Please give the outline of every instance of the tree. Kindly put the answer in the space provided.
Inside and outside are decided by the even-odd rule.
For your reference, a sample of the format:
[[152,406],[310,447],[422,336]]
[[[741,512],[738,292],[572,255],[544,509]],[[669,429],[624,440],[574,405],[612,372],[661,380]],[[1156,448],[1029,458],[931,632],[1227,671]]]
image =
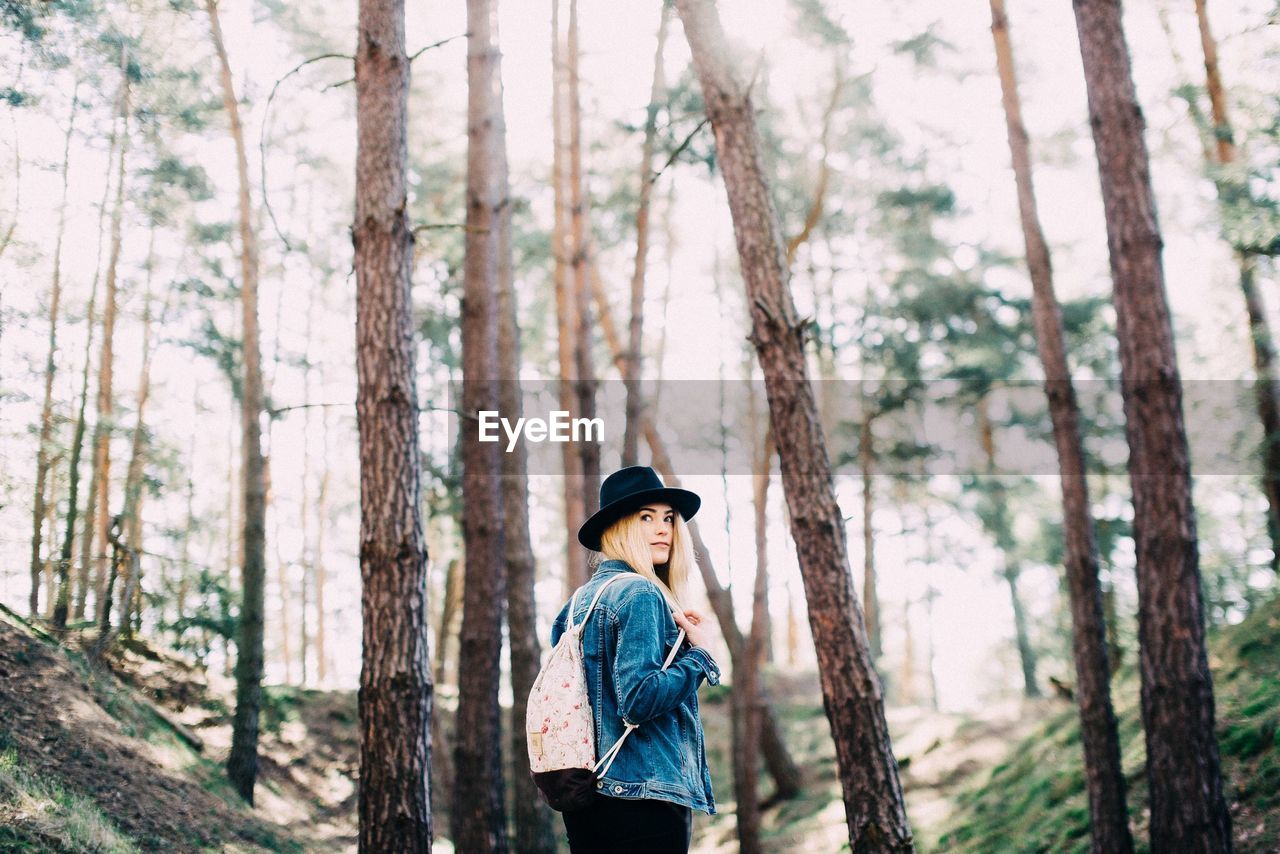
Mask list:
[[665,1],[661,9],[649,103],[647,107],[642,148],[638,204],[635,218],[636,240],[635,258],[631,282],[627,357],[624,372],[626,391],[626,413],[621,464],[625,467],[638,464],[638,453],[640,412],[643,400],[639,386],[642,357],[644,297],[650,226],[650,211],[653,186],[657,177],[653,170],[653,162],[659,101],[666,87],[663,57],[669,22],[669,7]]
[[412,233],[407,218],[407,106],[410,66],[405,51],[404,0],[360,0],[355,70],[358,141],[357,149],[355,219],[352,229],[357,286],[357,408],[361,479],[362,664],[359,691],[360,745],[359,843],[360,851],[430,851],[432,834],[430,767],[433,688],[429,664],[427,613],[427,552],[422,522],[415,355],[411,299]]
[[[590,419],[596,416],[597,380],[595,374],[592,344],[591,286],[589,276],[594,267],[592,263],[588,216],[589,199],[584,183],[582,148],[582,118],[579,69],[580,63],[578,0],[569,0],[569,18],[567,34],[566,91],[568,106],[569,140],[568,138],[571,266],[576,315],[572,320],[576,405],[573,409],[575,416]],[[594,442],[570,443],[580,455],[582,462],[582,482],[571,486],[582,491],[585,517],[597,511],[601,481],[600,445]],[[572,525],[569,532],[576,532],[578,525]]]
[[1190,490],[1190,466],[1181,404],[1182,394],[1161,260],[1161,242],[1143,133],[1144,123],[1134,86],[1118,0],[1074,0],[1091,125],[1097,154],[1111,268],[1134,511],[1133,530],[1137,564],[1139,659],[1151,813],[1150,836],[1152,850],[1231,851],[1230,817],[1224,801],[1215,733],[1212,676],[1208,667],[1195,519]]
[[[567,156],[568,142],[567,73],[559,17],[561,0],[552,0],[552,95],[554,223],[552,238],[558,334],[559,400],[562,410],[573,411],[577,409],[577,396],[574,379],[579,369],[576,352],[579,311],[576,290],[570,278],[570,201]],[[583,459],[573,443],[564,443],[562,447],[566,537],[565,597],[587,580],[586,554],[576,539],[576,532],[587,517],[587,499],[583,485]]]
[[[105,275],[105,291],[102,318],[102,341],[98,369],[97,418],[92,441],[93,457],[81,549],[81,572],[87,581],[90,565],[96,566],[94,575],[98,609],[102,607],[105,591],[109,520],[110,443],[114,414],[113,382],[114,334],[118,303],[118,274],[123,241],[126,162],[131,139],[129,126],[132,93],[131,64],[127,41],[122,40],[120,60],[122,75],[120,102],[121,130],[119,139],[116,194],[111,219],[110,249]],[[101,549],[95,557],[93,550],[95,541]]]
[[254,227],[244,134],[218,14],[217,0],[205,0],[213,44],[218,60],[223,103],[235,147],[238,183],[242,326],[242,376],[240,397],[243,511],[243,559],[241,575],[242,593],[235,669],[236,699],[231,747],[226,766],[231,782],[248,803],[252,804],[258,763],[257,752],[263,659],[265,561],[265,462],[262,451],[261,418],[264,406],[258,316],[258,250]]
[[[1244,241],[1233,241],[1239,271],[1239,282],[1247,312],[1256,375],[1255,384],[1256,405],[1263,430],[1263,491],[1268,503],[1267,527],[1272,545],[1272,570],[1280,573],[1280,391],[1277,387],[1275,374],[1276,351],[1263,300],[1255,281],[1257,260]],[[1225,232],[1233,215],[1238,215],[1234,209],[1251,201],[1246,180],[1239,175],[1238,152],[1218,63],[1216,42],[1210,28],[1205,0],[1196,0],[1195,5],[1201,39],[1212,120],[1213,156],[1208,156],[1209,146],[1205,148],[1208,166],[1213,171]]]
[[806,324],[799,321],[787,284],[788,274],[778,220],[763,172],[759,135],[749,92],[727,65],[727,43],[712,0],[679,0],[678,5],[713,131],[728,198],[752,320],[752,337],[763,371],[793,537],[796,542],[819,664],[825,707],[835,744],[851,850],[913,850],[913,842],[884,714],[882,689],[871,661],[863,619],[852,588],[844,521],[835,499],[825,442],[808,376],[803,340]]
[[70,149],[79,102],[79,81],[77,81],[72,100],[64,144],[61,172],[62,186],[53,256],[53,265],[50,295],[48,349],[45,368],[43,401],[41,412],[33,511],[33,522],[29,611],[33,616],[37,614],[41,571],[44,562],[41,556],[42,533],[46,512],[45,500],[46,484],[50,466],[49,455],[53,429],[53,388],[57,365],[57,335],[62,288],[61,265],[62,246],[65,233]]
[[496,3],[491,0],[468,0],[468,135],[464,291],[462,305],[463,385],[463,528],[465,572],[458,683],[459,687],[451,813],[452,839],[460,851],[507,851],[501,754],[499,690],[501,642],[506,583],[501,451],[496,443],[481,443],[473,421],[480,411],[499,409],[498,311],[504,253],[511,248],[502,236],[509,220],[500,75],[496,34]]
[[[513,762],[514,794],[515,850],[535,854],[556,851],[553,812],[541,798],[529,772],[524,724],[527,701],[541,664],[535,590],[537,568],[530,536],[528,509],[527,446],[518,442],[513,451],[502,455],[501,495],[505,552],[511,681],[513,695],[509,746]],[[522,388],[520,380],[521,348],[513,270],[512,229],[513,201],[510,197],[496,14],[489,12],[493,25],[481,74],[490,82],[485,110],[491,123],[488,138],[497,205],[492,218],[496,234],[498,341],[500,411],[511,420],[522,416]]]
[[1023,122],[1004,0],[991,0],[992,28],[1028,268],[1033,288],[1033,319],[1059,461],[1065,547],[1065,571],[1072,615],[1072,645],[1077,677],[1077,692],[1094,851],[1125,852],[1132,850],[1116,720],[1111,701],[1106,631],[1098,573],[1098,548],[1092,521],[1077,398],[1066,356],[1061,308],[1054,292],[1050,254],[1040,223],[1033,186],[1028,136]]

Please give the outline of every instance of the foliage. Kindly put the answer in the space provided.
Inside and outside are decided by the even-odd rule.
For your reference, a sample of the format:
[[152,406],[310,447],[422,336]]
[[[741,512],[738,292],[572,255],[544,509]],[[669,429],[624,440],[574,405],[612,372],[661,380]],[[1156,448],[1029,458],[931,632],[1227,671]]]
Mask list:
[[[1033,735],[1011,749],[1009,758],[957,798],[957,807],[937,842],[941,850],[966,851],[1007,850],[1012,841],[1018,850],[1089,851],[1089,815],[1084,785],[1078,711],[1073,706],[1048,719]],[[1210,637],[1219,743],[1226,791],[1232,808],[1237,851],[1265,851],[1280,834],[1280,682],[1274,663],[1280,659],[1280,599],[1275,599],[1239,624]],[[1128,804],[1139,850],[1145,850],[1143,752],[1136,669],[1130,664],[1118,672],[1113,690],[1129,790]]]

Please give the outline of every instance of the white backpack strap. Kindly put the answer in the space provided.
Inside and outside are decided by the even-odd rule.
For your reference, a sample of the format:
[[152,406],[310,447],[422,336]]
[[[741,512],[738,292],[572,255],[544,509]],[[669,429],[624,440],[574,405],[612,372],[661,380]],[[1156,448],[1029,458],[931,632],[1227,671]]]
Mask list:
[[[624,721],[624,732],[605,754],[600,757],[593,767],[593,772],[599,777],[604,777],[630,732],[638,727],[638,724],[629,723]],[[665,671],[672,662],[684,639],[686,634],[684,629],[680,629],[678,636],[661,669]]]

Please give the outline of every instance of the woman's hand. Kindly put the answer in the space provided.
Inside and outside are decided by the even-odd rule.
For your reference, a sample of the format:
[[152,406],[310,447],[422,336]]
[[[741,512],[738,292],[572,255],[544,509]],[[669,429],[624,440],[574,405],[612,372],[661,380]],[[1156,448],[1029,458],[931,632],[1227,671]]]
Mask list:
[[678,626],[684,630],[691,646],[706,648],[711,640],[711,631],[709,625],[705,624],[705,618],[701,613],[693,609],[686,609],[682,613],[673,611],[672,615]]

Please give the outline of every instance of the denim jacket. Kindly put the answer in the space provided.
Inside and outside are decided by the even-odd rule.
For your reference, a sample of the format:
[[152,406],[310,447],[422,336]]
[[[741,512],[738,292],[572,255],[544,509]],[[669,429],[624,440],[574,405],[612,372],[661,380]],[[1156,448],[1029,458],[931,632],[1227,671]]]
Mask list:
[[[574,620],[580,622],[601,583],[620,573],[632,573],[636,578],[615,581],[605,590],[582,632],[583,658],[594,721],[597,758],[607,751],[624,732],[624,721],[638,725],[624,743],[606,774],[595,783],[600,793],[619,798],[666,800],[714,814],[715,808],[696,693],[703,679],[719,685],[720,671],[706,650],[689,646],[687,639],[666,671],[660,670],[679,633],[667,602],[657,586],[635,573],[628,563],[613,559],[602,562],[578,594]],[[566,629],[567,601],[554,622],[551,637],[553,647]]]

